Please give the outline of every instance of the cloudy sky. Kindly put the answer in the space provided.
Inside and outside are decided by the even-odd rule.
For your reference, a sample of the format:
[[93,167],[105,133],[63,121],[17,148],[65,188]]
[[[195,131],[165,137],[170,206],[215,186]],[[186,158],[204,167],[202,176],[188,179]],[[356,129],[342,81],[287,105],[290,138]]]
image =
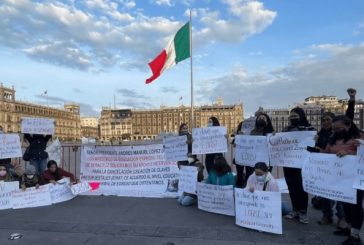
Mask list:
[[151,84],[145,85],[145,81],[151,74],[147,64],[160,52],[174,34],[188,19],[188,9],[192,9],[194,74],[196,105],[210,104],[219,95],[229,104],[243,102],[247,117],[260,106],[267,108],[279,108],[300,101],[311,95],[336,95],[341,98],[346,96],[346,87],[357,87],[360,99],[364,97],[364,0],[313,0],[297,1],[269,0],[263,1],[233,0],[43,0],[0,0],[0,81],[6,86],[14,86],[17,92],[17,99],[45,104],[47,100],[42,94],[47,91],[48,103],[59,108],[65,102],[80,102],[82,115],[97,115],[103,106],[114,106],[114,99],[118,108],[157,108],[161,105],[172,106],[190,103],[190,78],[189,60],[184,61],[166,72]]

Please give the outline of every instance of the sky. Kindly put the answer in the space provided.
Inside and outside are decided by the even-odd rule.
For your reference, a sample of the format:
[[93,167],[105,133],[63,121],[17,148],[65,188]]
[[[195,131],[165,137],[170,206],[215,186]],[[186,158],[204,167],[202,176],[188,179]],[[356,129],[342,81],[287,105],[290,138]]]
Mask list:
[[246,118],[260,107],[267,108],[284,108],[309,96],[330,95],[346,98],[346,88],[353,87],[357,89],[359,98],[364,98],[364,0],[307,0],[303,1],[295,0],[145,0],[0,0],[0,82],[7,87],[15,86],[17,100],[59,107],[68,102],[80,103],[83,116],[97,116],[103,107],[132,108],[158,108],[162,105],[167,106],[190,105],[190,60],[185,60],[165,72],[151,84],[146,85],[144,80],[152,75],[148,64],[167,44],[179,28],[189,20],[189,9],[192,14],[193,69],[195,105],[211,104],[220,95],[226,104],[243,103]]

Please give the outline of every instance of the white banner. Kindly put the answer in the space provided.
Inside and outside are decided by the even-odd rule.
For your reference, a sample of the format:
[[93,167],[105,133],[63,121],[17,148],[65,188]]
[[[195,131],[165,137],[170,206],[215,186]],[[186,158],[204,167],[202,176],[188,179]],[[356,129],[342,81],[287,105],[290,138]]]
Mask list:
[[311,153],[304,163],[302,170],[303,186],[305,191],[312,194],[334,200],[356,204],[356,194],[357,190],[353,188],[353,178],[356,174],[357,168],[356,156],[347,156],[339,158],[334,154]]
[[44,186],[40,186],[37,190],[35,187],[28,188],[24,191],[20,189],[12,193],[12,201],[13,209],[27,208],[31,207],[35,207],[51,205],[52,203],[51,197],[48,184]]
[[178,183],[178,168],[176,162],[169,161],[165,161],[163,144],[158,145],[149,145],[116,147],[108,146],[97,147],[83,146],[81,154],[81,180],[87,182],[100,182],[101,184],[99,189],[92,192],[93,195],[112,195],[142,197],[177,197],[177,186],[173,186]]
[[52,202],[53,204],[63,202],[68,201],[74,198],[75,196],[71,191],[70,182],[69,178],[65,178],[57,182],[57,184],[51,184],[53,183],[48,184],[49,186],[50,193]]
[[354,183],[353,188],[364,190],[364,145],[363,143],[358,147],[357,152],[357,157],[356,155],[357,161],[357,165],[356,170],[357,168],[356,177]]
[[236,218],[236,225],[252,229],[278,234],[282,234],[282,220],[281,197],[281,193],[277,192],[257,191],[251,194],[248,190],[235,188],[235,196]]
[[227,137],[226,139],[227,130],[225,127],[217,126],[212,127],[202,128],[192,128],[192,136],[193,140],[192,147],[192,153],[195,154],[221,153],[227,152]]
[[76,195],[87,192],[91,190],[91,188],[89,184],[90,183],[84,182],[82,182],[71,186],[71,190],[74,195]]
[[314,137],[317,133],[316,131],[296,131],[294,132],[276,133],[275,135],[271,134],[268,135],[268,144],[270,163],[271,166],[279,166],[295,168],[302,168],[302,165],[306,158],[308,157],[309,153],[307,150],[307,146],[315,146]]
[[13,208],[12,207],[12,193],[17,190],[19,189],[19,182],[17,181],[11,182],[7,182],[1,181],[0,184],[0,210],[9,209]]
[[197,185],[198,208],[205,211],[215,213],[232,216],[235,216],[234,199],[234,190],[232,185],[226,186],[222,186],[214,185],[198,182]]
[[188,136],[184,135],[182,136],[178,136],[164,137],[163,140],[165,152],[165,159],[168,161],[183,161],[187,160],[188,156],[187,157],[188,151],[187,137]]
[[19,135],[17,134],[0,134],[0,159],[10,158],[14,158],[21,157],[22,155],[21,145]]
[[181,168],[179,172],[179,176],[178,189],[180,192],[184,192],[192,194],[196,194],[197,186],[196,187],[197,181],[198,171],[197,167],[193,166],[181,166]]
[[44,118],[22,118],[21,125],[21,132],[25,134],[25,133],[30,134],[53,135],[55,131],[55,121],[54,119]]
[[261,136],[239,135],[235,135],[235,142],[236,146],[235,151],[235,160],[237,164],[247,166],[254,167],[257,162],[265,162],[269,166],[269,156],[268,151],[267,136]]

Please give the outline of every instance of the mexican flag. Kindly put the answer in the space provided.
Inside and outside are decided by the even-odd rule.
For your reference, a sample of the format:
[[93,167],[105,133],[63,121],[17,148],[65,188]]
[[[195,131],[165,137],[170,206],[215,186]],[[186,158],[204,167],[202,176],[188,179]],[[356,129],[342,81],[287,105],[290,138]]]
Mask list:
[[190,57],[190,24],[188,21],[184,26],[180,28],[172,40],[170,40],[166,48],[152,61],[148,64],[152,71],[153,75],[145,81],[146,84],[150,83],[161,75],[162,72],[167,69],[172,67],[176,64]]

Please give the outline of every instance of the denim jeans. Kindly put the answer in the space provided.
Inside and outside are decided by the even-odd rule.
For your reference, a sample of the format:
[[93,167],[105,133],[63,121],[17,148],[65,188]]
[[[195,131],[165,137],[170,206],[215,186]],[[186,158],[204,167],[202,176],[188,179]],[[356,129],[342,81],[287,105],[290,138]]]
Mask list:
[[178,203],[182,205],[183,206],[190,206],[196,203],[197,202],[196,198],[190,197],[192,196],[186,195],[184,192],[178,199]]
[[46,170],[47,166],[47,159],[33,160],[32,159],[28,162],[35,167],[36,171],[36,173],[40,175]]

